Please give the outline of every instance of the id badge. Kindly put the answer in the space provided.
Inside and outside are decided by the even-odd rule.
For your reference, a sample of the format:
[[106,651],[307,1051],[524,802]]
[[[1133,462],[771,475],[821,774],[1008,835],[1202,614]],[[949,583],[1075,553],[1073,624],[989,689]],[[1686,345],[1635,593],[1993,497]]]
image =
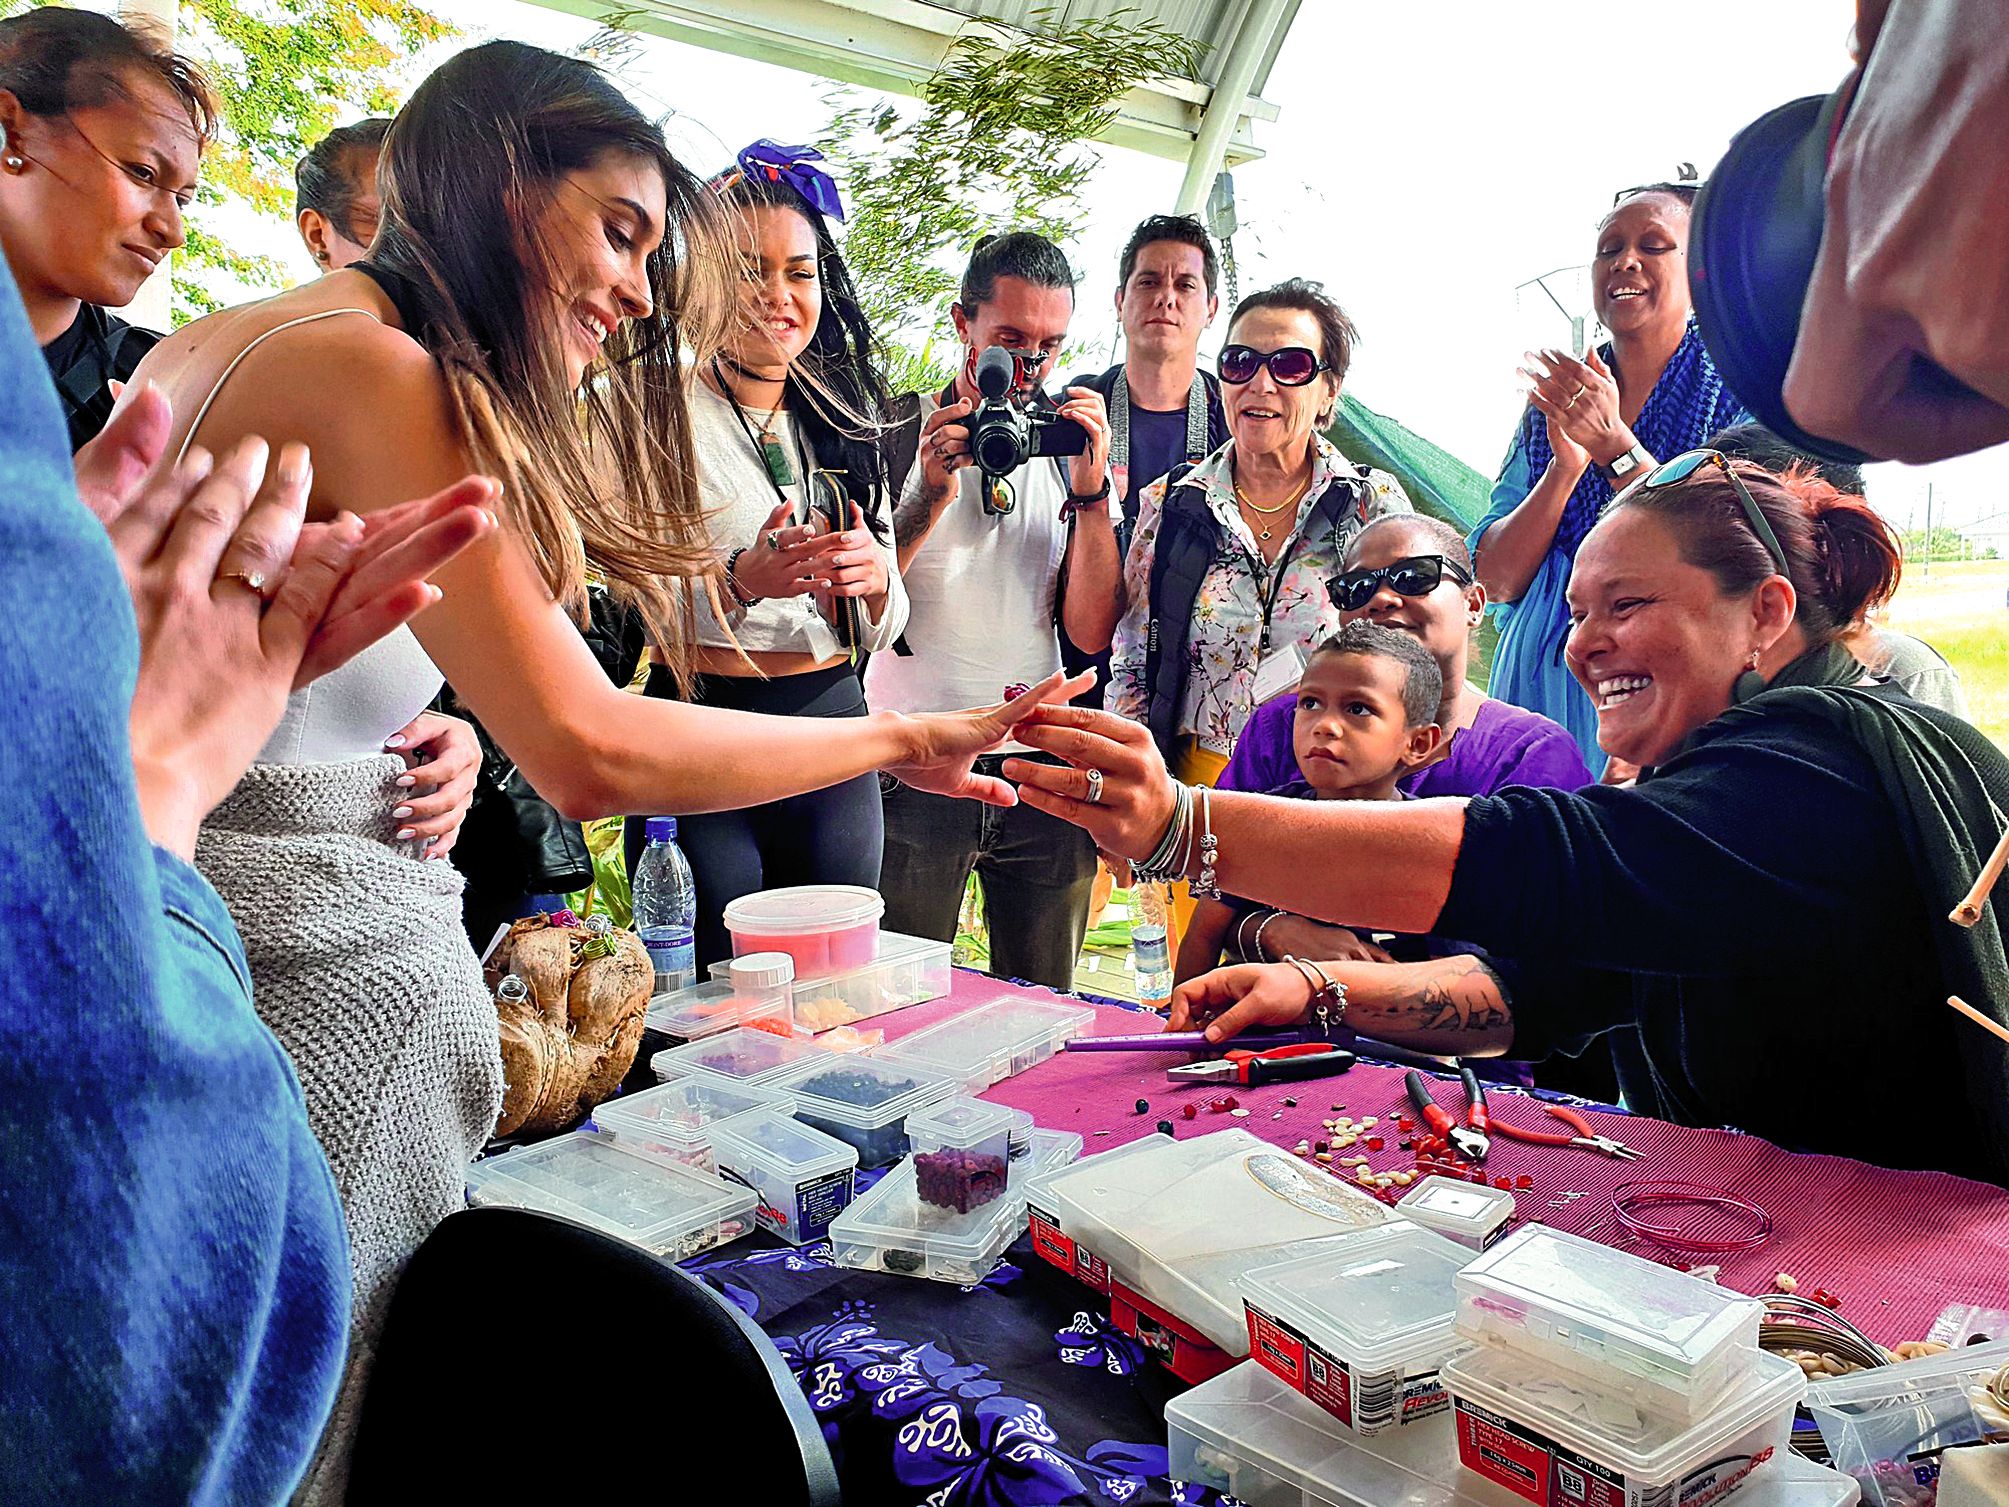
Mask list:
[[1306,662],[1303,654],[1294,643],[1273,651],[1264,657],[1257,667],[1253,695],[1254,703],[1259,706],[1294,688],[1302,677]]

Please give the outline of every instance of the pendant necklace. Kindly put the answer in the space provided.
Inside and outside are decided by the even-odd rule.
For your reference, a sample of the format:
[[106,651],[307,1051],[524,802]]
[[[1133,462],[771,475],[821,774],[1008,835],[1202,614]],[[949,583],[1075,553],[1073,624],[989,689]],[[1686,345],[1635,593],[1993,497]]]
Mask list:
[[[749,436],[773,484],[778,488],[796,485],[799,480],[788,453],[775,428],[776,420],[786,400],[785,378],[782,392],[758,427],[757,437],[749,425]],[[746,415],[718,367],[723,358],[716,358],[714,368],[714,375],[740,418],[743,426],[747,425]],[[732,369],[746,380],[764,382],[773,381],[749,372],[735,362],[730,362]]]
[[[1277,514],[1294,507],[1301,501],[1310,485],[1310,479],[1298,489],[1295,495],[1283,502],[1271,507],[1262,507],[1249,498],[1238,482],[1234,485],[1234,492],[1239,504],[1248,510],[1265,517]],[[1261,542],[1267,542],[1273,537],[1273,526],[1264,525],[1259,528],[1258,537]]]

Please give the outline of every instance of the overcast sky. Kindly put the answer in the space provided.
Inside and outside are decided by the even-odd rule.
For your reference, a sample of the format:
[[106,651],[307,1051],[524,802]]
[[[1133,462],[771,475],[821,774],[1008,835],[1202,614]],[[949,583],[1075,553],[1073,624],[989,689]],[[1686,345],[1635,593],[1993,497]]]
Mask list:
[[[1359,399],[1415,428],[1490,476],[1504,453],[1521,404],[1514,369],[1524,348],[1563,330],[1545,303],[1516,302],[1516,284],[1588,259],[1596,223],[1616,188],[1669,175],[1685,160],[1708,172],[1737,129],[1776,103],[1831,89],[1845,71],[1852,0],[1692,0],[1677,9],[1586,0],[1442,0],[1408,5],[1306,0],[1265,91],[1281,118],[1255,129],[1267,156],[1234,172],[1241,228],[1234,241],[1244,291],[1293,274],[1323,279],[1364,333],[1347,385]],[[809,141],[827,117],[820,83],[794,72],[650,37],[621,69],[622,81],[650,111],[669,115],[671,143],[707,172],[755,137]],[[1114,349],[1114,261],[1127,230],[1146,213],[1171,207],[1181,165],[1127,150],[1107,149],[1089,193],[1089,218],[1071,249],[1083,276],[1075,334],[1104,358]],[[1872,473],[1873,496],[1899,522],[1922,513],[1925,480],[1936,481],[1936,508],[1966,522],[2009,507],[2009,450],[1922,470],[1881,466]],[[502,35],[571,50],[593,30],[590,22],[514,0],[428,0],[475,40]]]

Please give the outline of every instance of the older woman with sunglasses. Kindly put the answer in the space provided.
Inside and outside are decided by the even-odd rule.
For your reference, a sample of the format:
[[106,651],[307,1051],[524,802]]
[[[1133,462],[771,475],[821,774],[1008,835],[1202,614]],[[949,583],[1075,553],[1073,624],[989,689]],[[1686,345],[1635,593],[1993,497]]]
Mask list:
[[1110,710],[1145,725],[1164,758],[1187,779],[1210,784],[1223,768],[1254,706],[1295,685],[1308,648],[1339,625],[1325,588],[1350,540],[1377,515],[1410,511],[1410,502],[1393,476],[1354,466],[1319,432],[1331,419],[1357,333],[1345,313],[1316,283],[1294,279],[1241,300],[1218,361],[1230,440],[1196,466],[1180,469],[1144,489],[1124,571],[1126,610],[1115,632],[1107,704]]
[[[1443,702],[1437,719],[1446,739],[1443,756],[1398,782],[1408,796],[1481,796],[1513,784],[1576,790],[1593,779],[1569,732],[1549,718],[1491,697],[1468,679],[1472,634],[1486,610],[1486,589],[1475,580],[1464,539],[1451,525],[1421,513],[1384,517],[1367,526],[1348,546],[1342,573],[1328,583],[1328,594],[1345,623],[1364,619],[1418,638],[1438,661],[1443,681]],[[1271,791],[1295,777],[1292,749],[1295,697],[1288,692],[1262,704],[1248,721],[1216,788],[1261,793]]]
[[[2009,799],[2009,758],[1967,724],[1868,679],[1840,640],[1865,600],[1888,590],[1900,567],[1896,538],[1872,509],[1810,476],[1779,478],[1705,450],[1676,457],[1621,497],[1586,536],[1570,577],[1567,664],[1597,706],[1602,747],[1646,770],[1636,786],[1566,792],[1515,787],[1478,800],[1307,803],[1179,787],[1135,725],[1081,709],[1042,708],[1019,739],[1075,767],[1006,762],[1026,801],[1079,824],[1148,877],[1171,872],[1336,923],[1460,937],[1516,959],[1513,993],[1470,957],[1399,966],[1304,959],[1223,969],[1182,986],[1173,999],[1173,1029],[1204,1019],[1213,1039],[1319,1008],[1363,1033],[1441,1055],[1575,1055],[1609,1032],[1633,1032],[1638,1052],[1619,1064],[1629,1105],[1686,1125],[1735,1125],[1785,1145],[2009,1182],[2009,1047],[1945,1004],[1955,994],[2001,1019],[2009,1012],[2009,968],[1999,910],[1987,906],[1971,929],[1948,922],[1998,836]],[[1910,1095],[1941,1087],[1923,1116],[1836,1112],[1833,1084],[1866,1081]]]

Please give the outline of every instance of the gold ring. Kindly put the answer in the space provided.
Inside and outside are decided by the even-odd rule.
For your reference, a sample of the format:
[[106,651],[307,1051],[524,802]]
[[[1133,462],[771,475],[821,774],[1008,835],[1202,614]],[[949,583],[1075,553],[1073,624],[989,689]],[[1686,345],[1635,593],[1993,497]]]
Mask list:
[[256,571],[240,571],[234,570],[219,573],[215,579],[219,582],[234,582],[242,585],[253,592],[263,601],[269,601],[267,590],[268,580],[264,573]]

